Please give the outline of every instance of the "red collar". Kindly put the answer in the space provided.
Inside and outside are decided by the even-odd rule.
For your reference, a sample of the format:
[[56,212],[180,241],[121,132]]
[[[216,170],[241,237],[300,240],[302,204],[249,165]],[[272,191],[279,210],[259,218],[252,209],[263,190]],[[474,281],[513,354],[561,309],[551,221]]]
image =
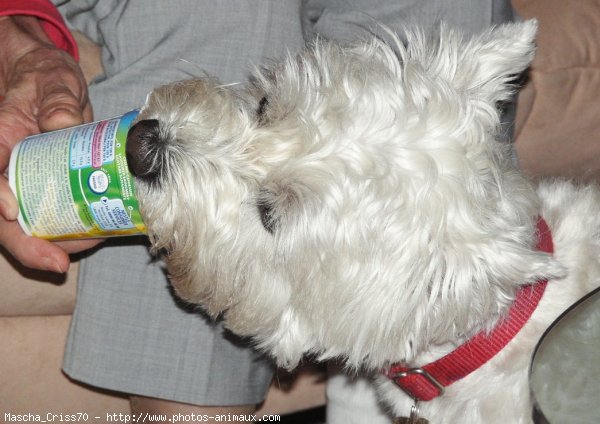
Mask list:
[[[408,367],[404,364],[394,364],[383,373],[415,400],[428,401],[443,394],[445,387],[466,376],[477,369],[488,361],[505,347],[516,335],[532,315],[545,291],[547,280],[530,285],[524,286],[517,292],[515,301],[509,310],[507,316],[489,333],[481,332],[445,356],[429,364],[415,368]],[[538,249],[553,254],[553,244],[550,230],[545,221],[541,218],[537,222],[538,236]]]

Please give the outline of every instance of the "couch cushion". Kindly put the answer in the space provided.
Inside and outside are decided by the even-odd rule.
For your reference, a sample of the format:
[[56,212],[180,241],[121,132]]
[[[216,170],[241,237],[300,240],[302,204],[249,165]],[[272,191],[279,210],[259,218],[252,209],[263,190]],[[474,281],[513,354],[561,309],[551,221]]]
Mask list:
[[520,16],[526,19],[536,17],[539,22],[536,56],[531,68],[528,82],[519,95],[515,133],[517,150],[521,167],[528,173],[535,176],[562,176],[587,180],[600,176],[600,110],[597,105],[600,94],[600,6],[596,0],[579,0],[575,2],[560,0],[513,0],[513,5]]
[[[128,398],[123,396],[72,382],[61,371],[61,366],[66,336],[71,316],[47,316],[45,317],[0,317],[0,373],[0,412],[3,418],[5,413],[42,415],[43,420],[47,418],[46,414],[75,414],[80,412],[89,414],[89,422],[104,422],[107,413],[130,413]],[[94,416],[101,416],[102,420],[95,420]]]
[[76,262],[71,264],[69,272],[65,275],[61,275],[49,272],[35,271],[26,268],[17,263],[6,251],[0,248],[0,316],[66,315],[72,313],[75,301],[76,281],[78,266]]

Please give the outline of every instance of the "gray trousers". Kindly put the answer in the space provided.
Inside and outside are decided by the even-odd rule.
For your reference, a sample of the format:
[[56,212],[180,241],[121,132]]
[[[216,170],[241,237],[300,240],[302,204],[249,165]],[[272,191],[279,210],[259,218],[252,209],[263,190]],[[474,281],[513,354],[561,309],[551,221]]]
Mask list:
[[[224,83],[246,82],[251,66],[301,48],[306,40],[318,34],[328,38],[347,40],[375,30],[380,22],[400,32],[404,26],[415,23],[430,28],[443,19],[471,33],[511,17],[507,0],[329,0],[168,0],[55,0],[68,23],[102,45],[105,75],[89,87],[96,120],[111,117],[141,106],[153,87],[175,80],[208,74],[216,76]],[[169,287],[162,264],[149,256],[143,239],[125,238],[110,240],[84,260],[80,269],[77,303],[74,313],[64,363],[64,371],[72,378],[95,386],[128,393],[202,405],[229,405],[259,403],[263,398],[272,375],[271,363],[247,347],[248,341],[238,339],[207,319],[199,310],[177,300]]]

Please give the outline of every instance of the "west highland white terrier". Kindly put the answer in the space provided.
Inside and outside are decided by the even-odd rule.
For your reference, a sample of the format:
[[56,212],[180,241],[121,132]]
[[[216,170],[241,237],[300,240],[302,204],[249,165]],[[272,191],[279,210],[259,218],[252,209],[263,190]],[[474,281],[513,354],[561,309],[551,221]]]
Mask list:
[[443,26],[434,38],[409,30],[404,44],[398,37],[389,44],[377,39],[346,46],[319,41],[302,53],[256,71],[254,82],[244,89],[223,85],[210,78],[178,82],[156,89],[149,97],[127,139],[128,157],[153,249],[165,257],[172,284],[182,298],[201,305],[213,316],[222,316],[227,327],[238,334],[251,337],[282,366],[292,368],[307,354],[322,360],[341,358],[349,369],[377,370],[380,395],[396,416],[420,415],[433,423],[531,423],[532,408],[528,385],[528,368],[534,347],[545,330],[568,306],[600,284],[600,193],[594,186],[580,187],[567,182],[542,182],[536,187],[513,167],[508,147],[497,140],[500,123],[498,104],[514,94],[514,78],[528,67],[534,54],[535,21],[501,26],[468,40],[456,31]]

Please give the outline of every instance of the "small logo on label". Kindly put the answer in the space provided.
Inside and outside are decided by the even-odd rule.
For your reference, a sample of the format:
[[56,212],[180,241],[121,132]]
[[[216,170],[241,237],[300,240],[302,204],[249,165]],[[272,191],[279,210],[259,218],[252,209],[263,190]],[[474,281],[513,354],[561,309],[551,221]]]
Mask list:
[[109,184],[109,180],[107,175],[104,171],[100,170],[96,170],[90,174],[88,181],[88,186],[93,192],[97,194],[101,194],[105,192],[108,188]]

